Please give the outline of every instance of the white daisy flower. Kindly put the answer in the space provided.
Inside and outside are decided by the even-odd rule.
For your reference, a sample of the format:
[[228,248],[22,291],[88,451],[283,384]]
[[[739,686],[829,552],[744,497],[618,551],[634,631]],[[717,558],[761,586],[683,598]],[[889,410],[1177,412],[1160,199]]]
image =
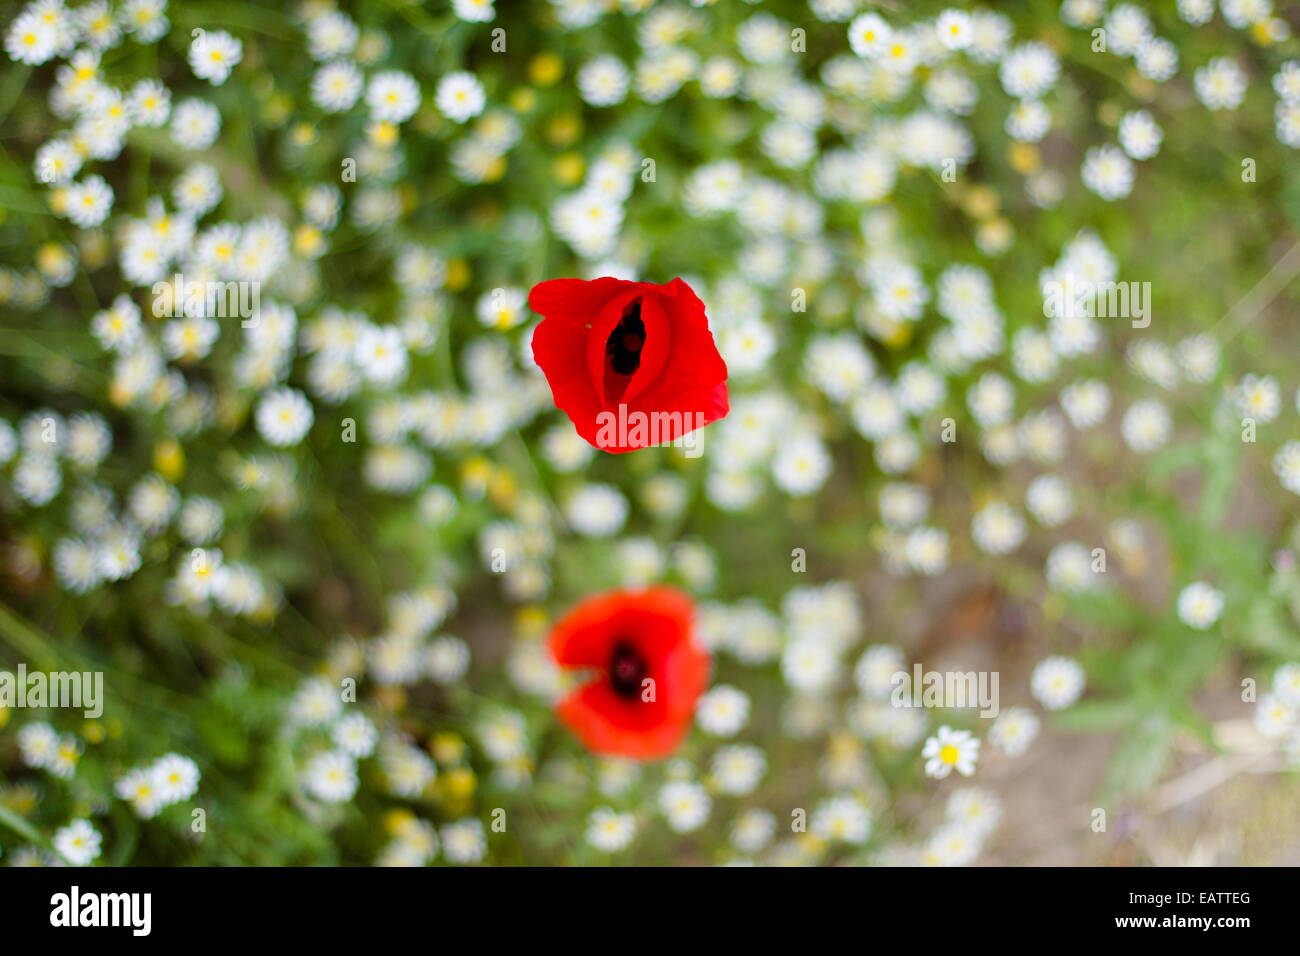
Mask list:
[[977,546],[986,553],[996,555],[1005,554],[1015,550],[1025,538],[1025,523],[1023,517],[1006,503],[994,500],[977,512],[972,520],[972,535]]
[[971,44],[973,27],[969,14],[953,9],[949,9],[942,12],[935,22],[935,33],[939,41],[947,50],[962,50]]
[[1196,581],[1180,590],[1177,600],[1177,612],[1180,620],[1197,630],[1205,630],[1212,626],[1221,616],[1224,606],[1223,594],[1204,581]]
[[198,789],[200,774],[198,766],[192,759],[176,753],[169,753],[155,762],[149,770],[156,794],[163,804],[170,804],[189,799]]
[[636,833],[636,821],[634,815],[627,813],[619,813],[608,807],[598,807],[589,815],[586,836],[587,843],[604,852],[611,853],[623,849],[630,844]]
[[1041,724],[1032,711],[1022,708],[1007,708],[1001,712],[990,729],[989,738],[991,744],[1009,756],[1013,757],[1022,755],[1037,736]]
[[963,776],[972,776],[979,753],[980,741],[967,730],[953,730],[945,724],[939,728],[936,734],[927,739],[922,751],[922,757],[925,761],[925,774],[940,779],[947,777],[954,769]]
[[39,12],[29,6],[12,21],[5,37],[5,50],[12,61],[31,66],[37,66],[47,61],[56,54],[58,46],[58,35],[55,29]]
[[355,759],[361,759],[369,756],[374,752],[379,733],[374,725],[364,714],[353,713],[345,716],[337,722],[331,732],[331,739],[339,750]]
[[[349,60],[343,59],[321,65],[316,71],[311,82],[311,95],[313,103],[328,113],[342,113],[352,108],[360,97],[364,86],[364,78],[359,68]],[[385,111],[389,116],[393,113]]]
[[218,86],[224,84],[233,69],[242,60],[242,43],[230,34],[221,30],[209,30],[201,32],[193,38],[189,52],[189,62],[195,75]]
[[595,107],[607,107],[616,105],[624,101],[630,84],[630,74],[620,59],[611,55],[602,55],[588,62],[578,71],[577,78],[578,89],[584,101]]
[[102,836],[87,819],[78,819],[57,830],[53,838],[53,844],[56,851],[73,866],[87,866],[101,855]]
[[963,787],[954,791],[950,797],[946,806],[946,815],[951,822],[964,827],[982,839],[995,830],[1002,817],[1002,806],[997,797],[991,792],[975,787]]
[[1194,85],[1197,96],[1209,110],[1236,109],[1244,99],[1248,81],[1245,72],[1232,60],[1226,57],[1220,57],[1212,60],[1205,66],[1195,71],[1194,78]]
[[750,702],[748,696],[740,690],[727,685],[720,685],[711,689],[700,697],[696,709],[696,719],[702,729],[713,736],[724,737],[732,737],[744,727],[748,719],[750,708]]
[[490,22],[495,18],[494,0],[453,0],[452,6],[455,14],[459,19],[469,22]]
[[872,830],[872,818],[868,807],[858,797],[851,795],[841,795],[829,798],[814,808],[809,821],[809,828],[811,832],[829,841],[838,841],[859,846],[866,842]]
[[410,75],[402,71],[388,70],[372,75],[366,90],[366,102],[374,119],[382,122],[399,124],[409,119],[419,107],[421,100],[419,87]]
[[734,745],[722,748],[715,753],[710,765],[710,780],[722,793],[732,796],[742,796],[751,793],[757,786],[766,770],[767,762],[764,752],[760,748],[750,745]]
[[304,772],[303,785],[307,792],[324,802],[339,803],[349,801],[356,792],[358,785],[355,761],[350,755],[339,751],[324,751],[312,758]]
[[131,803],[133,811],[141,818],[148,819],[157,815],[164,805],[164,801],[160,795],[151,772],[145,769],[136,768],[129,771],[115,782],[114,791],[119,798]]
[[1036,666],[1031,675],[1031,692],[1048,710],[1056,710],[1068,707],[1078,699],[1084,689],[1084,672],[1081,666],[1072,659],[1061,656],[1054,656],[1045,659]]
[[686,781],[672,781],[667,783],[660,789],[658,797],[658,806],[667,819],[670,828],[677,833],[689,832],[699,828],[707,819],[711,809],[712,801],[704,788],[697,783]]
[[269,444],[279,447],[291,446],[300,443],[312,426],[314,419],[314,412],[310,403],[301,392],[282,386],[264,395],[257,408],[255,419],[258,431]]
[[591,537],[604,537],[616,533],[625,523],[629,509],[628,502],[614,486],[602,484],[585,484],[569,497],[564,506],[565,515],[571,527],[579,533]]
[[999,70],[999,80],[1008,95],[1021,99],[1039,99],[1054,86],[1060,73],[1060,63],[1055,53],[1043,43],[1034,41],[1022,45],[1009,52],[1002,60]]
[[855,17],[852,23],[849,23],[849,45],[858,56],[874,59],[882,54],[893,33],[888,24],[876,13],[863,13],[861,17]]
[[463,123],[482,112],[486,102],[485,92],[482,85],[474,74],[465,71],[449,73],[439,82],[435,99],[436,106],[447,118],[457,123]]
[[450,862],[461,864],[478,863],[487,853],[486,838],[482,822],[475,818],[467,818],[444,826],[441,830],[441,839],[444,857]]
[[1155,400],[1139,400],[1129,407],[1122,420],[1121,433],[1126,443],[1134,450],[1140,452],[1152,451],[1166,443],[1172,430],[1172,419],[1166,406]]
[[1256,705],[1254,725],[1261,735],[1270,739],[1276,739],[1286,736],[1292,732],[1300,716],[1300,711],[1281,697],[1271,693],[1261,695]]
[[1081,171],[1081,176],[1084,186],[1108,202],[1127,197],[1131,192],[1134,180],[1134,167],[1128,156],[1120,149],[1110,144],[1087,149]]
[[184,149],[195,151],[207,150],[215,141],[220,129],[220,115],[215,106],[204,101],[192,98],[183,101],[173,110],[171,120],[171,134],[174,141]]
[[1142,110],[1126,113],[1121,119],[1118,130],[1118,136],[1121,146],[1129,156],[1136,160],[1147,160],[1158,153],[1163,134],[1149,112]]

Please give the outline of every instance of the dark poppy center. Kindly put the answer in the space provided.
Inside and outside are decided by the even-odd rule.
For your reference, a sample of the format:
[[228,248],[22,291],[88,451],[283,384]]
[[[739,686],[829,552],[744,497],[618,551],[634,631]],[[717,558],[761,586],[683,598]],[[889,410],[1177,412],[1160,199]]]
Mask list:
[[644,659],[630,643],[620,642],[614,647],[609,668],[610,685],[618,696],[626,698],[634,698],[638,696],[648,668]]
[[638,300],[631,303],[624,311],[619,324],[610,334],[606,343],[606,353],[613,371],[620,375],[632,375],[639,367],[641,353],[646,337],[644,324],[641,318],[641,302]]

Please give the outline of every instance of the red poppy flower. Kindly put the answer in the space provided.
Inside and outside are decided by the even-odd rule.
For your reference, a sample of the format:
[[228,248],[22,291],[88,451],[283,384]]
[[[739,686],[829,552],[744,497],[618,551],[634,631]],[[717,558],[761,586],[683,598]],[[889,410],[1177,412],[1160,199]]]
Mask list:
[[571,419],[580,435],[595,447],[617,453],[669,442],[728,414],[727,369],[715,345],[702,302],[680,278],[662,286],[604,277],[589,281],[567,278],[540,282],[530,291],[529,306],[544,317],[532,339],[533,357],[546,376],[556,404]]
[[689,729],[697,699],[707,684],[711,657],[694,642],[694,607],[688,596],[667,586],[642,590],[609,592],[584,600],[555,625],[550,637],[550,650],[561,667],[595,670],[598,674],[559,703],[556,716],[594,752],[645,760],[666,756],[675,748]]

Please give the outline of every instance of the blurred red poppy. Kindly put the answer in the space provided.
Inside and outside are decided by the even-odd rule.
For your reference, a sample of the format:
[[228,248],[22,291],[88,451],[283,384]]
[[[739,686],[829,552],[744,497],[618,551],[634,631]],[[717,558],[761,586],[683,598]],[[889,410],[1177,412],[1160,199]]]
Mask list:
[[617,590],[585,599],[556,624],[550,636],[550,650],[561,667],[594,670],[595,676],[559,703],[556,716],[593,752],[642,760],[661,758],[674,750],[689,729],[698,697],[707,686],[711,657],[698,646],[694,634],[694,605],[688,596],[670,587],[656,587],[643,590]]
[[529,306],[544,317],[531,340],[534,358],[550,385],[556,405],[568,415],[580,435],[594,446],[616,454],[672,441],[728,414],[727,369],[715,345],[702,302],[681,278],[660,286],[605,277],[587,281],[569,278],[540,282],[530,291]]

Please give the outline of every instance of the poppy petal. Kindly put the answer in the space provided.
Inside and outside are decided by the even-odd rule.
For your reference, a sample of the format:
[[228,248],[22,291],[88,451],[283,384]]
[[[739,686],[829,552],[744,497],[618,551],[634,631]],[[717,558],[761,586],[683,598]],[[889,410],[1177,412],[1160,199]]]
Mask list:
[[[667,586],[640,590],[611,592],[584,600],[555,625],[549,641],[552,653],[559,665],[596,671],[596,675],[557,704],[557,716],[591,751],[648,760],[669,754],[689,731],[696,703],[708,682],[710,656],[694,642],[694,606],[687,596]],[[640,686],[617,685],[609,672],[612,661],[628,647],[644,668]]]

